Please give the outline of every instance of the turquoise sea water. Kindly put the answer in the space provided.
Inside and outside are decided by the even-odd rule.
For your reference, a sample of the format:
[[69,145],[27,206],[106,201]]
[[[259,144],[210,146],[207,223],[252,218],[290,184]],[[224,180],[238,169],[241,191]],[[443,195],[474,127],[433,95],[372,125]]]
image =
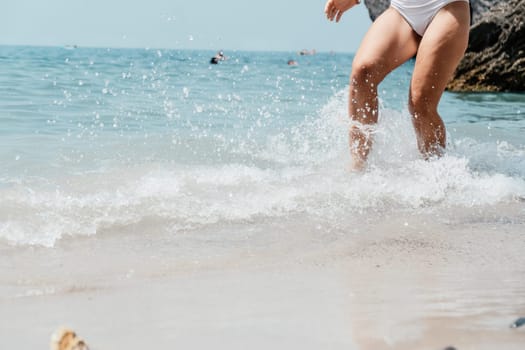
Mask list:
[[[108,235],[118,229],[130,229],[148,221],[152,235],[157,231],[177,233],[236,226],[242,230],[279,219],[289,231],[305,220],[330,230],[356,229],[361,219],[404,212],[415,216],[424,211],[448,221],[458,209],[480,219],[487,208],[508,217],[507,206],[514,206],[512,222],[525,221],[525,94],[511,93],[469,94],[445,93],[439,108],[448,130],[448,152],[444,158],[429,162],[420,159],[406,105],[412,62],[405,64],[380,85],[381,110],[369,169],[363,174],[349,174],[346,109],[348,77],[353,55],[320,53],[313,56],[299,56],[293,52],[225,52],[229,60],[210,66],[209,59],[215,52],[144,49],[79,49],[0,46],[0,244],[52,246],[65,236]],[[300,65],[288,67],[287,60],[296,59]]]

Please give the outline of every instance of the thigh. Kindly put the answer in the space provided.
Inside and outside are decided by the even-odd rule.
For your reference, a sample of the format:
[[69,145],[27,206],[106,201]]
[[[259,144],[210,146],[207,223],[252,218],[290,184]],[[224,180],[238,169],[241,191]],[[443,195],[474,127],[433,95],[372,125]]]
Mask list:
[[468,3],[463,1],[457,1],[449,4],[439,11],[430,24],[422,37],[418,51],[410,88],[412,102],[424,101],[430,106],[436,107],[447,84],[464,54],[467,46],[470,26],[470,16]]
[[382,80],[386,74],[402,64],[415,55],[419,44],[420,38],[412,29],[402,16],[394,9],[391,7],[375,20],[366,34],[357,52],[353,62],[353,70],[363,69]]

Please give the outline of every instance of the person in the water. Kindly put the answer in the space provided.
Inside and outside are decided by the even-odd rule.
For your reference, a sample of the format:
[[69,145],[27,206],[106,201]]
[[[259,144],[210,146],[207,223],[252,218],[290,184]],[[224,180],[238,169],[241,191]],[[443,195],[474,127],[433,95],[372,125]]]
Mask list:
[[[425,159],[441,155],[446,145],[446,132],[444,124],[437,110],[438,104],[448,82],[464,54],[468,43],[470,20],[469,0],[428,0],[424,1],[404,0],[392,0],[389,8],[374,21],[364,38],[353,60],[350,81],[348,113],[353,122],[349,132],[350,146],[353,162],[353,169],[358,170],[364,168],[372,144],[371,127],[378,121],[378,108],[377,87],[387,74],[417,54],[409,90],[408,105],[417,137],[418,148]],[[343,13],[359,3],[359,0],[327,0],[325,7],[325,14],[330,21],[339,21]]]
[[221,61],[222,61],[226,60],[226,56],[224,55],[223,51],[219,51],[217,54],[210,59],[210,63],[213,64],[217,64]]

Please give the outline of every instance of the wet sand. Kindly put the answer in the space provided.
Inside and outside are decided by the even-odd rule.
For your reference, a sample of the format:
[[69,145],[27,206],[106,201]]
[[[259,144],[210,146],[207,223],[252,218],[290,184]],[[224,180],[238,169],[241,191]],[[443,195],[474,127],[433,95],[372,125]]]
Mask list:
[[324,230],[322,226],[311,227],[307,221],[290,228],[289,221],[266,223],[246,232],[234,226],[175,235],[148,232],[148,224],[83,238],[64,238],[53,248],[0,246],[0,349],[47,349],[51,332],[62,324],[72,327],[96,350],[115,349],[366,349],[441,349],[452,345],[459,349],[524,349],[525,328],[510,329],[508,325],[525,312],[525,229],[519,218],[524,211],[518,204],[510,217],[456,215],[457,219],[433,220],[436,213],[416,216],[409,214],[375,220],[370,219],[356,229]]

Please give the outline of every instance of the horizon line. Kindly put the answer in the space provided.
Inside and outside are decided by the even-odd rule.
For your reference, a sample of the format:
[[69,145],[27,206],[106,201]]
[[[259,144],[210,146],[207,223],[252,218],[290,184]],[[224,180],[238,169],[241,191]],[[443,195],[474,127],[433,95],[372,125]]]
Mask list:
[[90,49],[113,50],[156,50],[179,51],[219,51],[242,52],[268,52],[289,53],[293,52],[298,53],[304,50],[310,51],[315,50],[315,53],[331,53],[354,54],[356,52],[349,51],[327,50],[318,50],[314,48],[310,49],[303,48],[294,50],[272,49],[243,49],[221,48],[216,49],[204,48],[181,48],[159,47],[148,47],[120,46],[94,46],[88,45],[84,46],[76,44],[65,44],[61,45],[45,44],[14,44],[0,43],[0,47],[23,47],[44,48],[48,48],[79,49]]

